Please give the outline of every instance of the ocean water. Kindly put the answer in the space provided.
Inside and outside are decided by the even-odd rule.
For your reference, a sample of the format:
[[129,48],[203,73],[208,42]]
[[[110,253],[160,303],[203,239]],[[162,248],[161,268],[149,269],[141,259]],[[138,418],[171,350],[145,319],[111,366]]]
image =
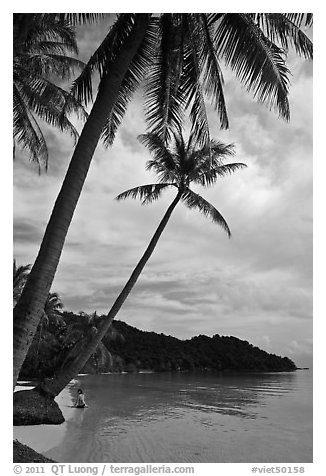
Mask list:
[[78,376],[78,385],[84,389],[88,408],[74,410],[74,416],[66,422],[66,433],[61,443],[43,454],[60,462],[84,462],[201,463],[266,463],[270,462],[299,463],[312,463],[312,371],[301,370],[287,373],[215,374],[209,372],[133,374],[85,376]]

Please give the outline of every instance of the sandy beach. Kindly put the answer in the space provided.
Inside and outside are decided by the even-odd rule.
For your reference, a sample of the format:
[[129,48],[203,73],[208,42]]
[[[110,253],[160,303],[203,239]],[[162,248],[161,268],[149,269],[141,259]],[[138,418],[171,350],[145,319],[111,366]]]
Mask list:
[[[60,444],[66,432],[67,421],[74,417],[74,413],[79,410],[73,409],[74,392],[77,382],[76,380],[72,380],[67,386],[55,399],[61,410],[66,421],[59,425],[37,425],[15,426],[13,428],[13,438],[24,444],[29,446],[39,453],[43,453]],[[33,387],[24,382],[20,382],[14,390],[17,391],[32,389]]]

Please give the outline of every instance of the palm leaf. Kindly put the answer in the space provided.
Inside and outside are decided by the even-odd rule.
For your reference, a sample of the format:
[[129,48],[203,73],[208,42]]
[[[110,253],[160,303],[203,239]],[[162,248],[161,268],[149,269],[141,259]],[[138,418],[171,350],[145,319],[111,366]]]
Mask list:
[[152,59],[151,72],[145,84],[145,111],[148,127],[154,133],[160,135],[164,142],[168,142],[171,138],[171,132],[179,126],[183,119],[183,110],[185,103],[185,98],[179,86],[183,62],[183,45],[184,41],[182,23],[182,17],[177,14],[164,14],[160,17],[158,37],[160,38],[156,53]]
[[299,18],[296,18],[296,16],[276,13],[269,13],[267,14],[257,14],[256,19],[258,26],[264,31],[266,35],[273,43],[278,42],[284,50],[288,50],[290,45],[296,50],[297,54],[302,55],[307,59],[313,59],[313,45],[311,41],[300,28],[303,21],[304,15],[299,13]]
[[308,27],[312,26],[313,22],[313,14],[311,13],[285,13],[284,16],[286,17],[298,27],[300,28],[303,26]]
[[157,40],[158,28],[157,19],[154,18],[149,21],[145,35],[139,48],[131,63],[123,80],[118,94],[105,125],[102,136],[104,140],[104,145],[111,145],[114,140],[116,132],[124,116],[127,106],[131,99],[133,94],[145,76],[151,64],[154,53]]
[[220,165],[216,167],[212,166],[213,167],[207,166],[207,170],[203,166],[197,177],[193,179],[193,182],[197,183],[203,186],[210,186],[214,184],[219,177],[223,177],[236,171],[243,168],[247,167],[247,165],[243,163],[231,163],[229,164]]
[[198,31],[198,26],[196,21],[194,21],[191,14],[186,14],[187,36],[187,40],[184,50],[184,65],[182,78],[182,82],[180,88],[187,99],[186,108],[190,107],[189,117],[191,121],[191,132],[194,136],[196,141],[199,145],[210,144],[210,134],[206,108],[204,100],[203,88],[201,82],[201,74],[203,66],[202,61],[202,55],[201,51],[202,39]]
[[199,14],[199,18],[201,29],[202,43],[203,65],[203,78],[205,91],[213,102],[214,106],[218,111],[220,121],[221,129],[228,129],[229,124],[223,90],[223,86],[224,82],[222,73],[215,50],[213,39],[213,26],[209,24],[208,18],[207,14]]
[[14,14],[14,57],[16,52],[22,50],[26,52],[33,48],[41,41],[60,41],[65,44],[66,50],[71,51],[76,54],[78,54],[78,49],[75,35],[75,31],[71,24],[65,19],[57,15],[59,14],[46,14],[32,13],[28,14]]
[[78,59],[59,54],[49,53],[30,53],[16,57],[14,65],[16,76],[17,72],[21,77],[38,77],[53,78],[55,76],[61,79],[70,79],[76,68],[83,69],[84,63]]
[[159,134],[155,133],[146,133],[138,136],[139,141],[144,144],[153,155],[154,157],[147,162],[146,167],[147,170],[154,170],[159,177],[160,182],[164,183],[167,182],[171,182],[175,181],[176,177],[176,173],[179,165],[178,162],[173,154],[165,145],[164,141]]
[[91,57],[79,77],[74,81],[71,92],[77,99],[79,102],[87,104],[93,100],[93,73],[98,72],[101,78],[108,72],[118,53],[132,29],[134,21],[135,14],[120,14],[117,19],[100,45]]
[[188,188],[186,188],[181,198],[184,203],[191,209],[197,209],[207,217],[211,218],[212,221],[222,227],[226,232],[230,239],[231,235],[230,230],[226,221],[217,209],[211,204],[198,194],[192,191]]
[[67,110],[77,112],[81,110],[80,105],[66,92],[52,83],[44,79],[35,79],[31,78],[30,81],[20,82],[16,81],[16,87],[20,95],[27,107],[50,125],[58,127],[64,131],[68,131],[74,139],[76,141],[78,137],[78,132],[71,122],[67,119],[66,114]]
[[210,147],[206,145],[198,149],[194,144],[189,144],[194,140],[190,137],[188,146],[187,159],[187,165],[186,172],[190,182],[194,182],[206,186],[213,184],[216,180],[218,176],[216,169],[223,164],[223,162],[226,158],[234,155],[234,148],[233,144],[224,144],[216,140],[211,139]]
[[19,93],[15,85],[14,84],[13,99],[13,128],[14,138],[22,147],[28,151],[33,161],[37,162],[40,172],[43,162],[47,168],[48,154],[46,143],[43,135],[35,119],[26,106]]
[[13,261],[13,286],[14,290],[16,288],[26,281],[26,280],[30,271],[31,265],[29,264],[27,265],[17,266],[15,258]]
[[217,52],[236,73],[239,78],[244,84],[248,91],[253,91],[254,95],[259,101],[267,103],[271,108],[275,107],[281,116],[287,120],[289,119],[288,88],[288,79],[289,71],[285,64],[283,51],[274,44],[266,37],[255,23],[249,14],[225,14],[221,19],[216,29],[214,40],[217,48]]
[[55,14],[53,15],[58,15],[65,18],[68,22],[75,26],[81,24],[91,24],[96,22],[106,17],[107,14],[103,13],[64,13],[62,14]]
[[128,198],[139,199],[142,201],[142,205],[151,203],[152,201],[156,200],[160,197],[162,190],[169,186],[174,185],[170,183],[160,183],[158,184],[149,184],[136,187],[123,192],[116,197],[116,200],[120,201]]

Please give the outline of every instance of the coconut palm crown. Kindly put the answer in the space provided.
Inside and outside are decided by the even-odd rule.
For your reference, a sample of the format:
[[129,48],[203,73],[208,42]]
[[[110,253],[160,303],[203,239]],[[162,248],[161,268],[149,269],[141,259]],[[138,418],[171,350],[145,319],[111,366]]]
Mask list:
[[44,164],[47,168],[48,152],[46,141],[42,131],[40,120],[63,131],[69,132],[76,142],[78,135],[77,130],[67,117],[73,112],[85,118],[86,114],[82,107],[67,90],[61,87],[58,83],[69,79],[76,68],[82,69],[84,64],[74,57],[67,56],[67,52],[77,55],[78,51],[75,35],[75,30],[67,19],[58,15],[42,14],[14,14],[13,71],[13,91],[14,145],[18,144],[28,151],[31,157],[39,166],[39,171]]
[[174,140],[170,148],[164,145],[162,138],[158,134],[150,133],[140,135],[139,140],[149,149],[153,156],[147,163],[147,170],[153,170],[157,174],[159,179],[158,183],[143,185],[130,189],[118,195],[115,199],[120,200],[128,198],[141,199],[143,204],[147,204],[159,198],[163,190],[169,187],[175,187],[179,190],[177,197],[183,201],[189,209],[197,209],[214,222],[222,227],[230,238],[231,232],[226,221],[218,210],[201,196],[190,189],[190,183],[198,184],[206,187],[214,184],[217,179],[246,166],[242,163],[235,163],[223,164],[224,159],[234,155],[234,148],[232,144],[224,144],[214,139],[210,139],[210,144],[198,147],[193,135],[190,135],[188,142],[185,142],[181,131],[174,134]]

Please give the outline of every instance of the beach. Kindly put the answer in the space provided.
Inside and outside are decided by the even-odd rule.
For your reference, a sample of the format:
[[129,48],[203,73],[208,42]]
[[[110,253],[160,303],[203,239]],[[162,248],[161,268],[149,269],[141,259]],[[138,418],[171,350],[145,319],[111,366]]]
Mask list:
[[[67,428],[67,422],[74,417],[74,414],[77,410],[73,407],[74,397],[74,393],[77,381],[73,379],[55,399],[59,406],[65,419],[65,422],[59,425],[36,425],[14,426],[13,431],[13,440],[17,439],[21,443],[30,447],[39,453],[43,453],[59,445],[64,438]],[[35,387],[28,385],[28,382],[18,382],[18,384],[14,391],[29,390]]]

